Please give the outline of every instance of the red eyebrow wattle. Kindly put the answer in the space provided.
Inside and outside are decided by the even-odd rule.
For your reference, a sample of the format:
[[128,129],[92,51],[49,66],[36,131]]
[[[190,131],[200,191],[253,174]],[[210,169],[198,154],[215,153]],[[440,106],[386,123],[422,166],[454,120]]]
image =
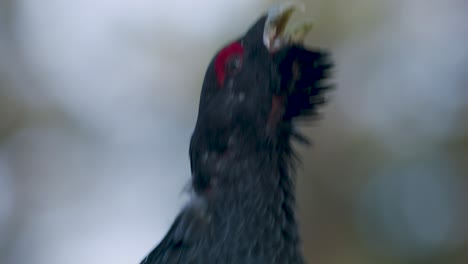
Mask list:
[[244,52],[244,48],[240,42],[235,42],[227,46],[219,52],[215,60],[215,64],[214,64],[216,76],[220,87],[223,85],[225,77],[225,64],[228,59],[233,55],[240,55],[242,56]]

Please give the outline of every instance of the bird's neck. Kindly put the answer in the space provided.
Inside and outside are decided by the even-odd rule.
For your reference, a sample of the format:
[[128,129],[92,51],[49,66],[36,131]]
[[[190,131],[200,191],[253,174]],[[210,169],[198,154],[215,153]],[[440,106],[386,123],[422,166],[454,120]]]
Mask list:
[[[194,155],[193,162],[193,185],[196,192],[202,195],[214,196],[216,199],[227,200],[250,200],[261,201],[262,204],[275,203],[275,204],[284,203],[289,207],[295,207],[295,194],[294,175],[291,175],[290,170],[291,149],[288,140],[274,144],[264,143],[242,144],[238,147],[221,154],[210,154],[210,152],[200,152],[202,155]],[[204,158],[197,158],[200,156]]]
[[271,241],[273,248],[276,244],[282,246],[277,248],[284,254],[291,254],[291,258],[297,259],[297,263],[301,263],[300,240],[298,227],[295,214],[295,189],[294,178],[289,172],[289,164],[281,154],[276,152],[270,152],[266,154],[242,160],[237,164],[233,163],[231,172],[236,181],[231,182],[231,186],[227,186],[218,193],[214,208],[222,218],[221,223],[237,226],[239,232],[245,233],[244,240],[261,241]]
[[249,150],[244,153],[239,153],[226,161],[217,163],[222,165],[218,165],[223,168],[209,177],[212,182],[212,187],[214,192],[218,192],[223,196],[234,196],[240,198],[252,197],[263,200],[271,200],[271,196],[278,197],[284,196],[292,198],[295,196],[294,175],[290,174],[290,165],[287,155],[273,146],[266,149],[257,149],[254,151]]
[[[265,148],[261,146],[253,151],[252,150],[233,153],[226,153],[221,156],[215,156],[210,162],[198,163],[196,157],[194,164],[194,188],[196,193],[206,205],[206,212],[213,226],[213,230],[221,230],[218,235],[224,237],[233,237],[235,241],[245,241],[245,247],[249,250],[254,250],[257,246],[258,241],[263,241],[261,247],[278,248],[278,255],[287,255],[297,261],[293,263],[302,263],[299,234],[295,213],[295,191],[294,176],[290,174],[290,165],[288,161],[289,149],[272,145]],[[208,187],[195,189],[197,181],[209,183],[198,185]],[[236,245],[226,242],[228,247]]]

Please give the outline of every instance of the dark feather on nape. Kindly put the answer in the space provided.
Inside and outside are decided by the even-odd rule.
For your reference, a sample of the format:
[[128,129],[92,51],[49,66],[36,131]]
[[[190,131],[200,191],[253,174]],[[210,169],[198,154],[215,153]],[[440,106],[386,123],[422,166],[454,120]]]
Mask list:
[[281,93],[287,93],[287,104],[284,119],[287,120],[300,116],[315,115],[318,107],[326,103],[324,92],[330,89],[331,85],[327,81],[331,74],[332,63],[328,53],[324,51],[314,50],[308,50],[301,46],[295,45],[279,52],[277,56],[281,81]]
[[[304,46],[294,45],[278,52],[275,58],[279,66],[278,69],[281,76],[281,89],[280,94],[286,94],[285,110],[283,120],[287,123],[291,123],[292,119],[297,118],[308,120],[314,120],[320,117],[318,108],[328,102],[325,96],[325,92],[333,88],[329,80],[333,65],[329,53],[322,50],[307,50]],[[309,140],[295,129],[292,123],[287,131],[291,137],[301,143],[310,144]]]
[[305,136],[296,130],[293,130],[291,133],[291,137],[300,143],[308,146],[311,145],[311,141]]

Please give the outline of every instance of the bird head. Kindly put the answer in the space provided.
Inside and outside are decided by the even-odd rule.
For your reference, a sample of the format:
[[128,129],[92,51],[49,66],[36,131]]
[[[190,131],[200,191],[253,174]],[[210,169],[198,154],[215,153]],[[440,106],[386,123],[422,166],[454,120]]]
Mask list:
[[300,9],[300,5],[288,3],[273,7],[263,16],[241,37],[233,41],[218,51],[210,63],[206,72],[201,93],[197,123],[191,140],[190,151],[192,170],[195,179],[200,181],[199,188],[206,188],[214,175],[221,173],[225,167],[238,161],[266,151],[286,149],[289,144],[290,136],[299,135],[294,131],[292,122],[295,117],[314,116],[317,106],[324,102],[322,91],[328,87],[324,80],[328,75],[330,64],[326,53],[318,50],[310,50],[304,47],[302,41],[303,37],[310,27],[306,24],[288,31],[287,26],[293,12]]

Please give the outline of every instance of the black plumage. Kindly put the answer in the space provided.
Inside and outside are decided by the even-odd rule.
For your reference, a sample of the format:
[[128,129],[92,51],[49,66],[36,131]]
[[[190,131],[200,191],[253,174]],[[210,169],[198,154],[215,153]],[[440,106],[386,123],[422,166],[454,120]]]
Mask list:
[[326,52],[306,49],[303,45],[292,42],[273,52],[265,47],[263,37],[266,16],[262,16],[245,35],[219,51],[207,69],[201,94],[197,123],[190,144],[193,198],[177,217],[167,234],[157,247],[143,260],[140,264],[179,263],[198,263],[202,264],[221,263],[246,264],[304,263],[295,213],[295,183],[293,172],[294,162],[291,139],[306,140],[295,130],[293,120],[298,117],[315,116],[318,106],[325,102],[323,92],[328,88],[326,80],[331,66]]

